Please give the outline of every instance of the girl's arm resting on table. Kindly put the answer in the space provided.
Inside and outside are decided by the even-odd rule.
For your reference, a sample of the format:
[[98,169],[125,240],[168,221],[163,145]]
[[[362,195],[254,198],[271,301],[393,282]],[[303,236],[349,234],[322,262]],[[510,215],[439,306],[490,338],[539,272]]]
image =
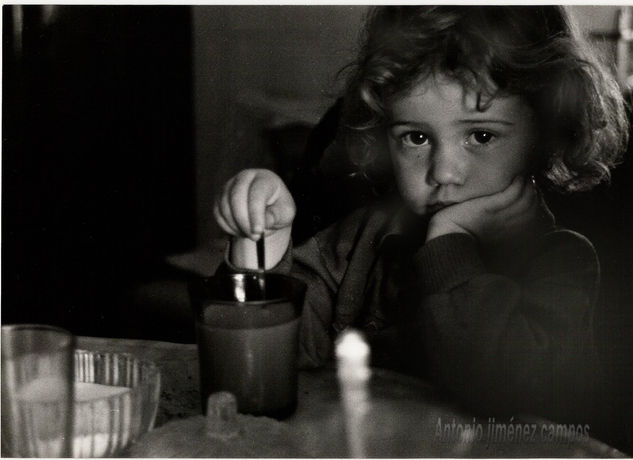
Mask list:
[[428,241],[416,255],[416,277],[422,284],[422,299],[414,308],[415,324],[424,328],[425,346],[431,370],[438,382],[468,404],[491,415],[525,412],[563,418],[572,416],[577,402],[587,395],[581,387],[586,383],[582,371],[594,372],[588,361],[588,317],[594,304],[599,276],[598,263],[594,249],[584,237],[569,231],[555,231],[545,236],[539,251],[534,256],[524,278],[517,280],[487,272],[474,239],[465,234],[449,234]]

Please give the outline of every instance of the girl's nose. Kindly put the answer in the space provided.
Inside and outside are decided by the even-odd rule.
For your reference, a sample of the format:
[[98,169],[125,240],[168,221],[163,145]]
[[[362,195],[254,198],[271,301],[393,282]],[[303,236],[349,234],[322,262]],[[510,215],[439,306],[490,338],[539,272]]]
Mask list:
[[463,185],[465,176],[465,167],[464,160],[460,158],[459,152],[448,146],[439,146],[433,153],[428,174],[430,182],[435,185]]

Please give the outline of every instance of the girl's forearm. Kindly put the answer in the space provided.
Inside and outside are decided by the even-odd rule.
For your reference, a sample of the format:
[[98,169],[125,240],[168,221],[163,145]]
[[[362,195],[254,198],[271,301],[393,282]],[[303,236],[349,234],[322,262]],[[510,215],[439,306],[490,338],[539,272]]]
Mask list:
[[583,363],[593,353],[588,338],[590,333],[586,319],[592,308],[597,290],[598,266],[593,248],[583,238],[570,232],[558,231],[544,236],[539,244],[532,250],[529,267],[521,277],[514,278],[489,271],[480,256],[474,240],[466,236],[447,235],[427,243],[416,257],[419,295],[410,306],[408,324],[413,328],[424,329],[423,340],[418,345],[430,351],[421,364],[429,367],[438,382],[477,410],[499,414],[535,410],[553,418],[572,414],[584,390],[593,392],[593,388],[580,389],[590,378],[584,374],[592,368]]

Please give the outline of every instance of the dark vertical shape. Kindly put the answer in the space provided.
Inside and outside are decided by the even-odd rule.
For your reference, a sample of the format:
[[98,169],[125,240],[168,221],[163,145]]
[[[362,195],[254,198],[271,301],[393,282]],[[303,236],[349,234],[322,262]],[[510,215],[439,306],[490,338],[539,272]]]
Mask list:
[[3,68],[3,147],[2,322],[38,321],[64,326],[79,334],[116,334],[116,308],[130,285],[153,274],[166,254],[188,249],[195,244],[195,211],[193,155],[191,24],[190,7],[167,6],[56,6],[48,23],[41,6],[22,6],[24,22],[22,54],[13,54],[12,18],[16,7],[4,5]]

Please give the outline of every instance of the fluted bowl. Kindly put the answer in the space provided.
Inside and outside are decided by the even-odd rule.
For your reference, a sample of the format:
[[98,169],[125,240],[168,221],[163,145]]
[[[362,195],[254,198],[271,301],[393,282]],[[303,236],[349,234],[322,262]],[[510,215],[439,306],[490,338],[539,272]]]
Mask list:
[[152,429],[157,414],[160,392],[160,371],[153,362],[139,360],[131,354],[75,350],[75,395],[73,433],[73,457],[111,457],[122,451],[139,437]]

